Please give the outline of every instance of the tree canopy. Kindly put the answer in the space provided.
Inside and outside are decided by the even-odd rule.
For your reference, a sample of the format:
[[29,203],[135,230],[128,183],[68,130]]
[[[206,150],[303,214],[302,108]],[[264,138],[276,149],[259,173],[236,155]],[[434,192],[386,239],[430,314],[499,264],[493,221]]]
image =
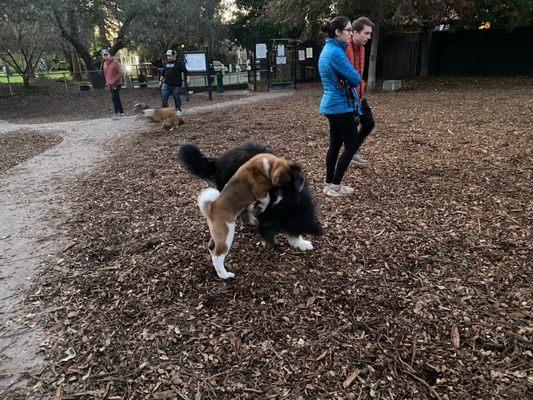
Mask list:
[[482,23],[490,22],[492,27],[510,30],[518,26],[527,26],[533,24],[533,3],[529,0],[423,0],[412,1],[403,0],[236,0],[237,7],[241,10],[232,30],[243,45],[246,38],[254,36],[279,36],[283,32],[299,33],[301,38],[319,38],[320,25],[336,15],[344,15],[354,18],[365,15],[385,26],[393,27],[402,26],[433,26],[447,23],[452,29],[467,28],[478,28]]
[[[232,20],[223,19],[224,3],[220,0],[34,0],[29,3],[18,0],[0,0],[0,58],[18,72],[31,75],[41,52],[53,50],[56,45],[73,48],[90,71],[100,70],[99,53],[102,48],[109,48],[112,54],[123,48],[128,48],[148,58],[157,58],[167,49],[210,47],[213,56],[219,57],[236,42],[249,49],[255,42],[269,38],[282,37],[306,39],[318,39],[321,25],[335,15],[345,15],[351,18],[366,15],[387,30],[392,27],[421,26],[427,29],[440,24],[447,24],[451,29],[476,28],[488,21],[493,28],[513,29],[518,26],[527,26],[533,24],[533,2],[529,0],[357,0],[234,0],[235,14]],[[95,87],[101,87],[103,83],[100,73],[96,72],[90,76]]]

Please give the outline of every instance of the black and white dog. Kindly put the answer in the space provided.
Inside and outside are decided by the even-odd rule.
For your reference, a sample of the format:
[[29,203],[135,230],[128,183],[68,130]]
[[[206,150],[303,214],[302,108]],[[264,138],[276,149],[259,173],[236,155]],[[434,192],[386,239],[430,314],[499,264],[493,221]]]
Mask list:
[[[310,250],[314,248],[309,240],[304,240],[302,235],[322,235],[322,228],[317,217],[313,199],[303,176],[300,182],[270,189],[270,203],[262,213],[249,213],[250,222],[258,224],[259,232],[267,246],[273,247],[277,244],[275,237],[277,233],[284,233],[290,245],[301,250]],[[230,150],[215,158],[206,157],[195,144],[187,143],[180,146],[178,158],[183,166],[194,175],[206,180],[213,181],[216,185],[218,190],[222,190],[224,186],[239,168],[243,164],[255,155],[262,153],[274,153],[272,149],[263,145],[252,143],[246,143]]]

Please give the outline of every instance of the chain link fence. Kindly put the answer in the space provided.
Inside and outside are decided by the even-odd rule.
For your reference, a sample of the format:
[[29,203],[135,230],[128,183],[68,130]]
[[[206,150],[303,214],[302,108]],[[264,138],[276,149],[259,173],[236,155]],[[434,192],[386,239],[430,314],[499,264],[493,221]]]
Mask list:
[[[89,73],[95,72],[103,75],[103,71],[64,71],[44,71],[33,74],[26,75],[29,81],[29,87],[24,86],[24,80],[22,75],[10,73],[0,72],[0,96],[11,96],[28,94],[38,91],[45,92],[88,91],[94,89],[89,78]],[[137,88],[158,87],[160,76],[155,69],[140,65],[128,65],[124,67],[123,78],[124,87],[131,88]],[[231,87],[245,87],[248,82],[248,74],[246,70],[242,71],[239,70],[234,72],[224,72],[222,76],[222,82],[224,86]],[[205,75],[198,75],[190,74],[187,84],[189,90],[196,90],[201,91],[206,89],[208,85],[208,77]],[[215,75],[213,75],[211,84],[215,84]]]

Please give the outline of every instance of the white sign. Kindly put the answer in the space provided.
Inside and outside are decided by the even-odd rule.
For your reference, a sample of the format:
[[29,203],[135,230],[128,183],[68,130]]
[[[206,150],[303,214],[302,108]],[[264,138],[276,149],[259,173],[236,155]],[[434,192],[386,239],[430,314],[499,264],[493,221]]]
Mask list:
[[205,53],[187,53],[185,56],[186,63],[186,67],[189,72],[207,72],[206,57]]
[[313,58],[313,48],[308,48],[310,47],[306,48],[306,57],[309,58]]
[[277,45],[277,55],[278,57],[282,57],[285,56],[285,46],[281,44]]
[[258,43],[257,45],[256,43],[256,58],[259,59],[263,59],[267,58],[267,49],[266,44],[262,43]]
[[305,50],[298,50],[299,61],[305,61],[306,57],[305,52]]
[[286,64],[286,58],[285,56],[281,57],[277,56],[279,57],[276,57],[276,63],[277,65],[281,65]]

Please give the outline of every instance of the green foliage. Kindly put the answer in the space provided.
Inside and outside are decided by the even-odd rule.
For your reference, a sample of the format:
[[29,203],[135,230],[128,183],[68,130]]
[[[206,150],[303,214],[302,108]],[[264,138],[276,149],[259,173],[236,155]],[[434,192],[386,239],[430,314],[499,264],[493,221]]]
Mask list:
[[42,11],[43,1],[39,0],[30,3],[20,0],[0,0],[0,59],[3,63],[8,65],[22,77],[26,86],[30,84],[29,78],[33,75],[39,59],[46,49],[53,50],[54,47],[52,39],[56,33],[54,26],[49,19],[42,17]]
[[270,38],[283,37],[298,37],[302,34],[305,24],[291,24],[277,18],[274,14],[270,13],[268,7],[271,7],[271,1],[259,0],[236,0],[235,3],[239,10],[234,21],[229,25],[229,31],[232,37],[242,46],[246,48],[252,48],[254,43],[263,41]]
[[[248,20],[256,21],[266,20],[271,22],[274,26],[278,25],[283,26],[286,31],[298,28],[304,38],[319,38],[321,25],[336,15],[345,15],[352,19],[360,16],[365,15],[378,22],[389,31],[394,31],[396,27],[413,26],[435,26],[439,24],[449,24],[456,27],[477,29],[482,23],[490,21],[492,27],[504,28],[509,30],[519,26],[530,26],[533,22],[533,0],[420,0],[416,1],[398,0],[278,0],[263,1],[245,0],[236,2],[243,4],[243,9],[247,11],[246,4],[251,11],[248,15]],[[258,31],[262,28],[259,24]]]
[[141,18],[137,18],[131,29],[131,40],[129,47],[136,49],[145,57],[160,57],[166,49],[178,50],[182,48],[201,48],[206,46],[214,47],[214,43],[223,39],[225,35],[225,29],[219,17],[220,5],[220,0],[168,0],[164,1],[154,1],[148,12],[143,14]]
[[471,1],[463,1],[464,5],[464,13],[458,14],[462,17],[460,21],[466,27],[471,27],[476,28],[483,23],[490,22],[492,28],[502,28],[509,31],[520,26],[531,26],[533,23],[533,2],[530,0],[475,0]]

